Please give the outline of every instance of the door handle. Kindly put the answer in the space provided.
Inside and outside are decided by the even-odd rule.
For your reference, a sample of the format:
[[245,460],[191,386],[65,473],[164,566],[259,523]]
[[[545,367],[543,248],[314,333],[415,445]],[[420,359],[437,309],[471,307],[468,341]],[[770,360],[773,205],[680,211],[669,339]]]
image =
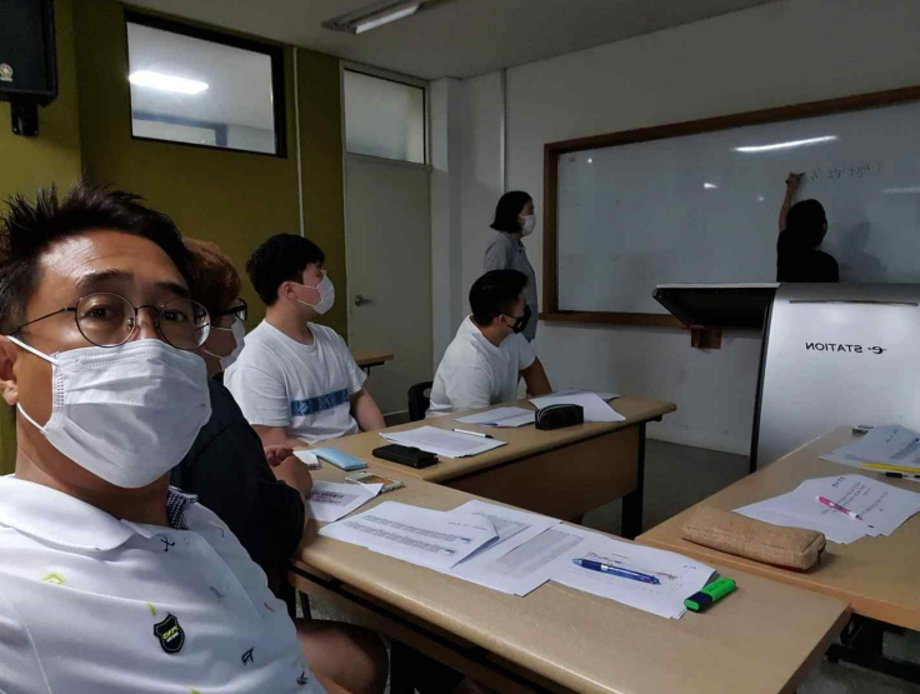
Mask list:
[[373,303],[373,300],[360,294],[357,294],[354,299],[354,304],[359,307],[365,305]]

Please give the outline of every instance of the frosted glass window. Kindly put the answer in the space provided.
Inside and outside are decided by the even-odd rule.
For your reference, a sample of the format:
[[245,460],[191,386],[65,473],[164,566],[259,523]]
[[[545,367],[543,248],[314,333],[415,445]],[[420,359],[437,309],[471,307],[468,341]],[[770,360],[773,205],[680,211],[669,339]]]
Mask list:
[[132,129],[134,137],[271,154],[284,155],[283,126],[283,99],[278,96],[278,83],[283,84],[281,52],[273,47],[132,13],[127,20]]
[[426,163],[425,140],[425,92],[423,88],[346,69],[344,73],[344,94],[346,125],[346,146],[349,153],[373,156],[422,164]]

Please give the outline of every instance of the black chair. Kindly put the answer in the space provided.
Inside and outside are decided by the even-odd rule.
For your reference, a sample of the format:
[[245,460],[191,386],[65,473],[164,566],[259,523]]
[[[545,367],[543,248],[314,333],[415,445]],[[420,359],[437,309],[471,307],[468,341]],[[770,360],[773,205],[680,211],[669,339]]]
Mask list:
[[408,406],[410,421],[419,421],[425,418],[425,415],[430,405],[430,391],[433,384],[430,380],[412,386],[408,391]]

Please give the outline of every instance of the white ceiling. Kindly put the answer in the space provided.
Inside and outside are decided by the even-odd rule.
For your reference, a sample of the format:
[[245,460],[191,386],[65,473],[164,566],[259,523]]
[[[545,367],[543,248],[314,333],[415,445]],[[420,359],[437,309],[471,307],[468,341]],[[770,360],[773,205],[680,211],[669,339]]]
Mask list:
[[453,0],[411,17],[357,36],[321,28],[322,22],[374,3],[369,0],[132,0],[132,4],[316,50],[422,78],[467,77],[664,29],[771,2],[776,0]]

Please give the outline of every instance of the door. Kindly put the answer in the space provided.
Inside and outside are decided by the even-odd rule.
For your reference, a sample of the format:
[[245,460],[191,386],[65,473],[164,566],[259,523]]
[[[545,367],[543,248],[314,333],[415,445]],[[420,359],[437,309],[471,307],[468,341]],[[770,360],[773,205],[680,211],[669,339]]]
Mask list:
[[349,154],[346,158],[346,249],[348,278],[349,344],[353,352],[389,352],[395,355],[394,360],[373,369],[366,385],[386,416],[408,410],[407,391],[413,384],[432,379],[431,268],[429,218],[429,170],[424,166]]

